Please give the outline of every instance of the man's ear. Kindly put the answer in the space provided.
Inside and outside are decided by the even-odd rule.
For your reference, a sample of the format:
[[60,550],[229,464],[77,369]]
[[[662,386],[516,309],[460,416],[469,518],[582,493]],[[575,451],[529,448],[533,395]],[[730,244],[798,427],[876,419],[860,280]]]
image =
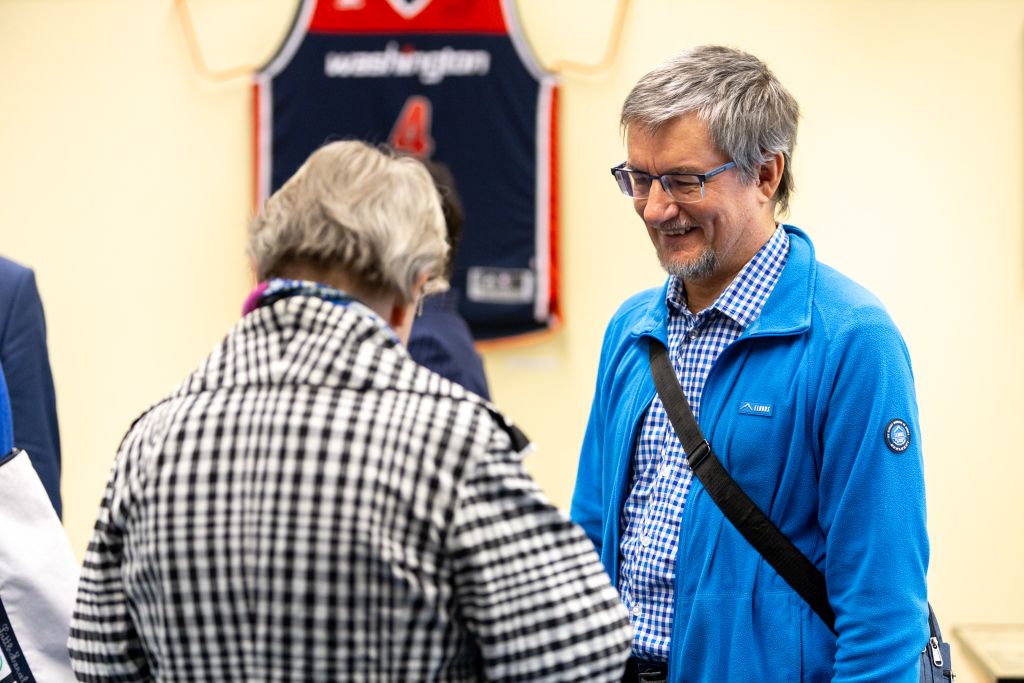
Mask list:
[[781,181],[785,164],[784,156],[781,152],[777,152],[771,158],[759,165],[758,172],[758,185],[762,196],[765,202],[770,202],[774,200],[775,194]]

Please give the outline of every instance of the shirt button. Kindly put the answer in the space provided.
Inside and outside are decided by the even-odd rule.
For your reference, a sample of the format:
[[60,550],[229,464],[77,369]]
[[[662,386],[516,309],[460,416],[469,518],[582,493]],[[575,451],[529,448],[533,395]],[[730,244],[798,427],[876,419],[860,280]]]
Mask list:
[[637,615],[637,616],[641,614],[641,609],[639,605],[635,604],[634,605],[631,611],[633,615]]
[[695,328],[688,333],[688,338],[692,341],[697,339],[698,335],[698,332]]
[[645,534],[646,535],[642,535],[640,539],[641,543],[644,547],[648,547],[649,546],[651,542],[651,538],[650,536]]

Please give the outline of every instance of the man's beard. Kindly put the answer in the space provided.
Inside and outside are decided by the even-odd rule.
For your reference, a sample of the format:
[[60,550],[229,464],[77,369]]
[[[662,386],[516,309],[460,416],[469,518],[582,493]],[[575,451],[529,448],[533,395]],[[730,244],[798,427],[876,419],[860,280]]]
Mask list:
[[712,248],[708,247],[695,259],[687,262],[667,262],[662,251],[658,249],[658,256],[662,266],[668,273],[685,281],[699,281],[710,277],[716,270],[718,266],[718,261],[716,253]]

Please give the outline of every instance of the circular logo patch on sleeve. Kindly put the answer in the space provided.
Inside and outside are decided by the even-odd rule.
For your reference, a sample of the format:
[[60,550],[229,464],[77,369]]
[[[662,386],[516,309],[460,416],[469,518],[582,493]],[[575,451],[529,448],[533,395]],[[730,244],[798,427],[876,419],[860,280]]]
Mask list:
[[885,438],[886,444],[890,450],[896,453],[901,453],[907,450],[911,442],[911,433],[909,427],[906,422],[900,419],[892,419],[885,428]]

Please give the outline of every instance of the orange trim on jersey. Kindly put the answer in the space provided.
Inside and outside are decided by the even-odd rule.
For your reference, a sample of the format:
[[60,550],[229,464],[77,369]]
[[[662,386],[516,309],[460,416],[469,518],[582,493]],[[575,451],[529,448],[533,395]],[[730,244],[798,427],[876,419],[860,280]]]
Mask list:
[[258,81],[253,83],[252,90],[253,125],[252,129],[253,155],[252,178],[252,198],[253,216],[258,212],[261,189],[260,184],[261,170],[263,161],[260,140],[262,123],[260,101],[260,85]]
[[553,86],[551,93],[549,165],[549,307],[549,316],[558,321],[561,317],[561,312],[559,306],[560,293],[558,287],[559,279],[558,202],[559,198],[558,161],[559,156],[558,139],[558,103],[559,87]]
[[[414,0],[410,3],[403,0],[318,0],[309,28],[310,32],[337,33],[432,33],[453,34],[466,33],[507,35],[508,31],[499,0]],[[395,5],[407,8],[403,14],[396,10]]]
[[473,344],[477,351],[482,353],[509,350],[534,345],[554,340],[561,327],[561,322],[555,318],[549,320],[549,327],[502,337],[488,339],[474,340]]

